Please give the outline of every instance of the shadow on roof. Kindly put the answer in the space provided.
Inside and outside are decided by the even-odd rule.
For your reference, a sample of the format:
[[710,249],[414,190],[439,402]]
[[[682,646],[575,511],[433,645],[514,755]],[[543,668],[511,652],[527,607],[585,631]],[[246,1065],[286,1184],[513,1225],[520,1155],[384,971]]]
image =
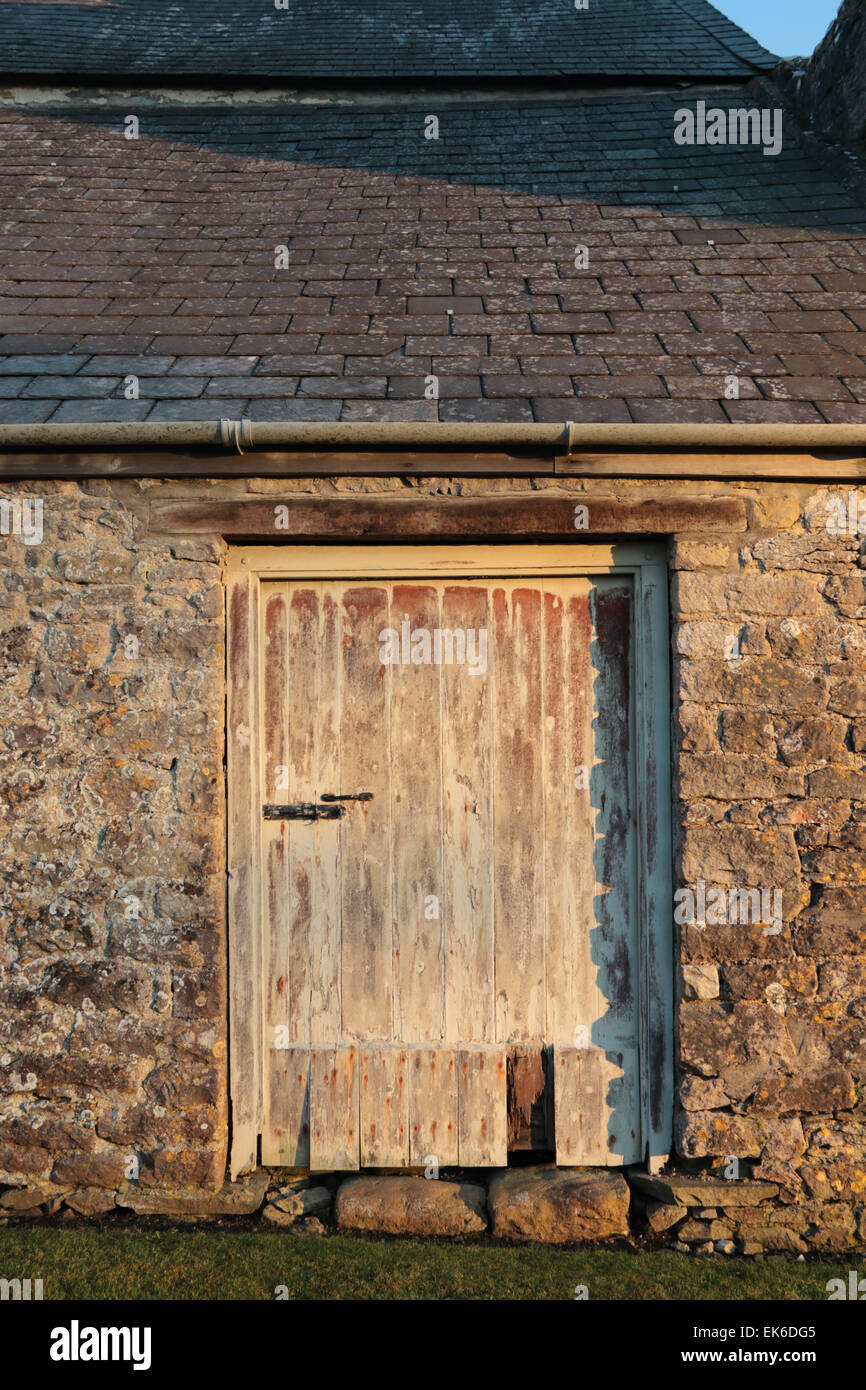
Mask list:
[[[756,109],[755,98],[738,91],[609,96],[574,102],[452,106],[378,109],[366,103],[353,107],[249,105],[244,107],[206,106],[140,112],[140,140],[123,140],[124,116],[102,110],[39,112],[39,117],[62,122],[55,154],[57,172],[79,183],[78,160],[83,132],[90,125],[98,131],[91,154],[106,161],[103,174],[116,173],[120,192],[134,201],[142,159],[149,170],[156,140],[164,174],[208,178],[211,195],[230,197],[236,176],[261,178],[260,190],[293,195],[292,171],[322,169],[332,189],[336,172],[345,172],[339,188],[367,189],[353,174],[477,187],[654,212],[671,219],[684,215],[711,225],[719,220],[748,228],[794,228],[835,235],[866,233],[866,209],[861,193],[838,174],[843,162],[812,146],[808,151],[767,108],[767,134],[779,129],[779,153],[764,153],[763,144],[676,144],[677,111],[695,111],[699,98],[710,110]],[[189,149],[218,157],[198,167]],[[191,201],[205,190],[187,182]],[[188,210],[197,222],[203,209],[197,204]],[[382,196],[382,189],[369,188],[368,197]]]

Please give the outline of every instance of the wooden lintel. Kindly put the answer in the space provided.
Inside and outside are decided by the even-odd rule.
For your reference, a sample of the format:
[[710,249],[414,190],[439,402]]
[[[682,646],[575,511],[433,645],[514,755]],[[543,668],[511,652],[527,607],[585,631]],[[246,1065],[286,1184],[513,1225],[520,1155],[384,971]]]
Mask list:
[[436,476],[491,477],[561,476],[719,481],[818,481],[828,485],[848,481],[866,481],[866,455],[849,450],[713,452],[707,449],[638,451],[619,449],[603,452],[584,450],[565,455],[542,450],[482,451],[377,448],[348,451],[305,449],[237,452],[207,447],[120,450],[94,449],[0,452],[0,480],[99,478],[214,478],[368,476]]
[[202,477],[230,478],[235,477],[377,476],[395,475],[432,476],[455,474],[462,476],[541,476],[554,474],[554,459],[550,453],[408,451],[379,449],[366,451],[246,451],[242,453],[199,448],[173,450],[20,452],[0,454],[0,478],[159,477],[167,478]]
[[641,452],[619,451],[603,453],[582,451],[557,458],[555,472],[563,475],[589,477],[768,481],[817,480],[830,484],[838,480],[866,480],[866,456],[836,451],[807,452],[715,453],[696,451],[687,455],[664,452]]
[[150,532],[222,535],[230,541],[284,542],[290,539],[325,541],[340,537],[350,540],[375,542],[454,537],[466,540],[499,537],[542,540],[628,534],[661,534],[744,531],[746,527],[745,502],[729,497],[691,499],[661,498],[633,501],[585,496],[579,500],[533,494],[526,497],[412,497],[315,499],[292,497],[229,499],[222,501],[153,501],[150,513]]

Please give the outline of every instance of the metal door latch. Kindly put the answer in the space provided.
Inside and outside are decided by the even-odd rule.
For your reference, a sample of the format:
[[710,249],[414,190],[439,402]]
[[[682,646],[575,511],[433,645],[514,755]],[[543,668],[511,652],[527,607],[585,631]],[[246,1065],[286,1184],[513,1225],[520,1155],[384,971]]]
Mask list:
[[340,819],[345,813],[345,807],[342,803],[348,801],[368,801],[373,799],[373,792],[362,792],[354,794],[323,794],[319,803],[264,804],[262,808],[263,818],[270,820],[301,820],[310,822],[319,819]]
[[338,819],[342,817],[345,809],[342,805],[309,803],[295,803],[293,804],[264,804],[262,808],[263,817],[268,820],[301,820],[310,822],[319,819]]
[[373,799],[373,793],[365,791],[353,794],[335,794],[323,793],[321,798],[322,802],[329,803],[351,801],[369,801]]

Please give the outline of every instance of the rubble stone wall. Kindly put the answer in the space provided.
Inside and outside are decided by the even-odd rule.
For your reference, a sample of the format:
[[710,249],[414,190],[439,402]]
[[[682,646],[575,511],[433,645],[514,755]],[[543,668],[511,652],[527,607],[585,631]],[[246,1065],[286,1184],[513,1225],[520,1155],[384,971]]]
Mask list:
[[[595,495],[635,502],[736,497],[745,503],[745,530],[684,532],[670,540],[676,853],[673,886],[763,905],[758,918],[682,921],[677,925],[678,1060],[674,1166],[684,1175],[714,1177],[715,1199],[665,1216],[681,1200],[645,1193],[649,1223],[698,1248],[715,1239],[774,1250],[866,1246],[866,562],[866,490],[801,483],[634,482],[569,479],[406,479],[397,478],[45,482],[6,486],[5,497],[43,501],[42,543],[0,535],[3,676],[0,692],[3,833],[0,839],[0,1170],[1,1204],[10,1208],[66,1200],[77,1210],[104,1210],[132,1189],[214,1192],[224,1183],[227,1140],[223,542],[220,537],[160,536],[150,526],[151,500],[308,495],[400,495],[568,493],[591,504]],[[719,1202],[719,1182],[729,1182],[731,1202]]]
[[844,0],[838,13],[821,42],[808,62],[786,61],[775,70],[774,77],[792,103],[802,124],[822,134],[834,144],[863,154],[866,149],[866,0]]
[[114,1188],[137,1173],[142,1183],[212,1184],[223,1179],[226,1146],[225,1015],[224,620],[218,549],[212,545],[148,543],[138,485],[42,483],[6,489],[5,496],[42,498],[44,540],[29,545],[11,533],[0,540],[2,631],[0,750],[4,804],[0,896],[0,1182]]

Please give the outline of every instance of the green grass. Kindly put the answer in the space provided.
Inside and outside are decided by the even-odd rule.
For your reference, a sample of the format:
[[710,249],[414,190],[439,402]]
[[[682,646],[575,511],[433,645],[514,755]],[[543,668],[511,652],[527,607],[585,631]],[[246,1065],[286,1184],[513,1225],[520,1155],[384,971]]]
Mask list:
[[755,1261],[722,1256],[692,1257],[666,1251],[610,1250],[560,1250],[552,1248],[304,1236],[225,1229],[98,1229],[94,1227],[16,1226],[0,1231],[0,1277],[43,1278],[45,1299],[258,1299],[273,1299],[277,1285],[286,1285],[290,1299],[364,1300],[572,1299],[576,1285],[586,1285],[591,1300],[747,1299],[826,1300],[825,1284],[830,1277],[846,1277],[851,1260],[803,1262],[778,1259]]

